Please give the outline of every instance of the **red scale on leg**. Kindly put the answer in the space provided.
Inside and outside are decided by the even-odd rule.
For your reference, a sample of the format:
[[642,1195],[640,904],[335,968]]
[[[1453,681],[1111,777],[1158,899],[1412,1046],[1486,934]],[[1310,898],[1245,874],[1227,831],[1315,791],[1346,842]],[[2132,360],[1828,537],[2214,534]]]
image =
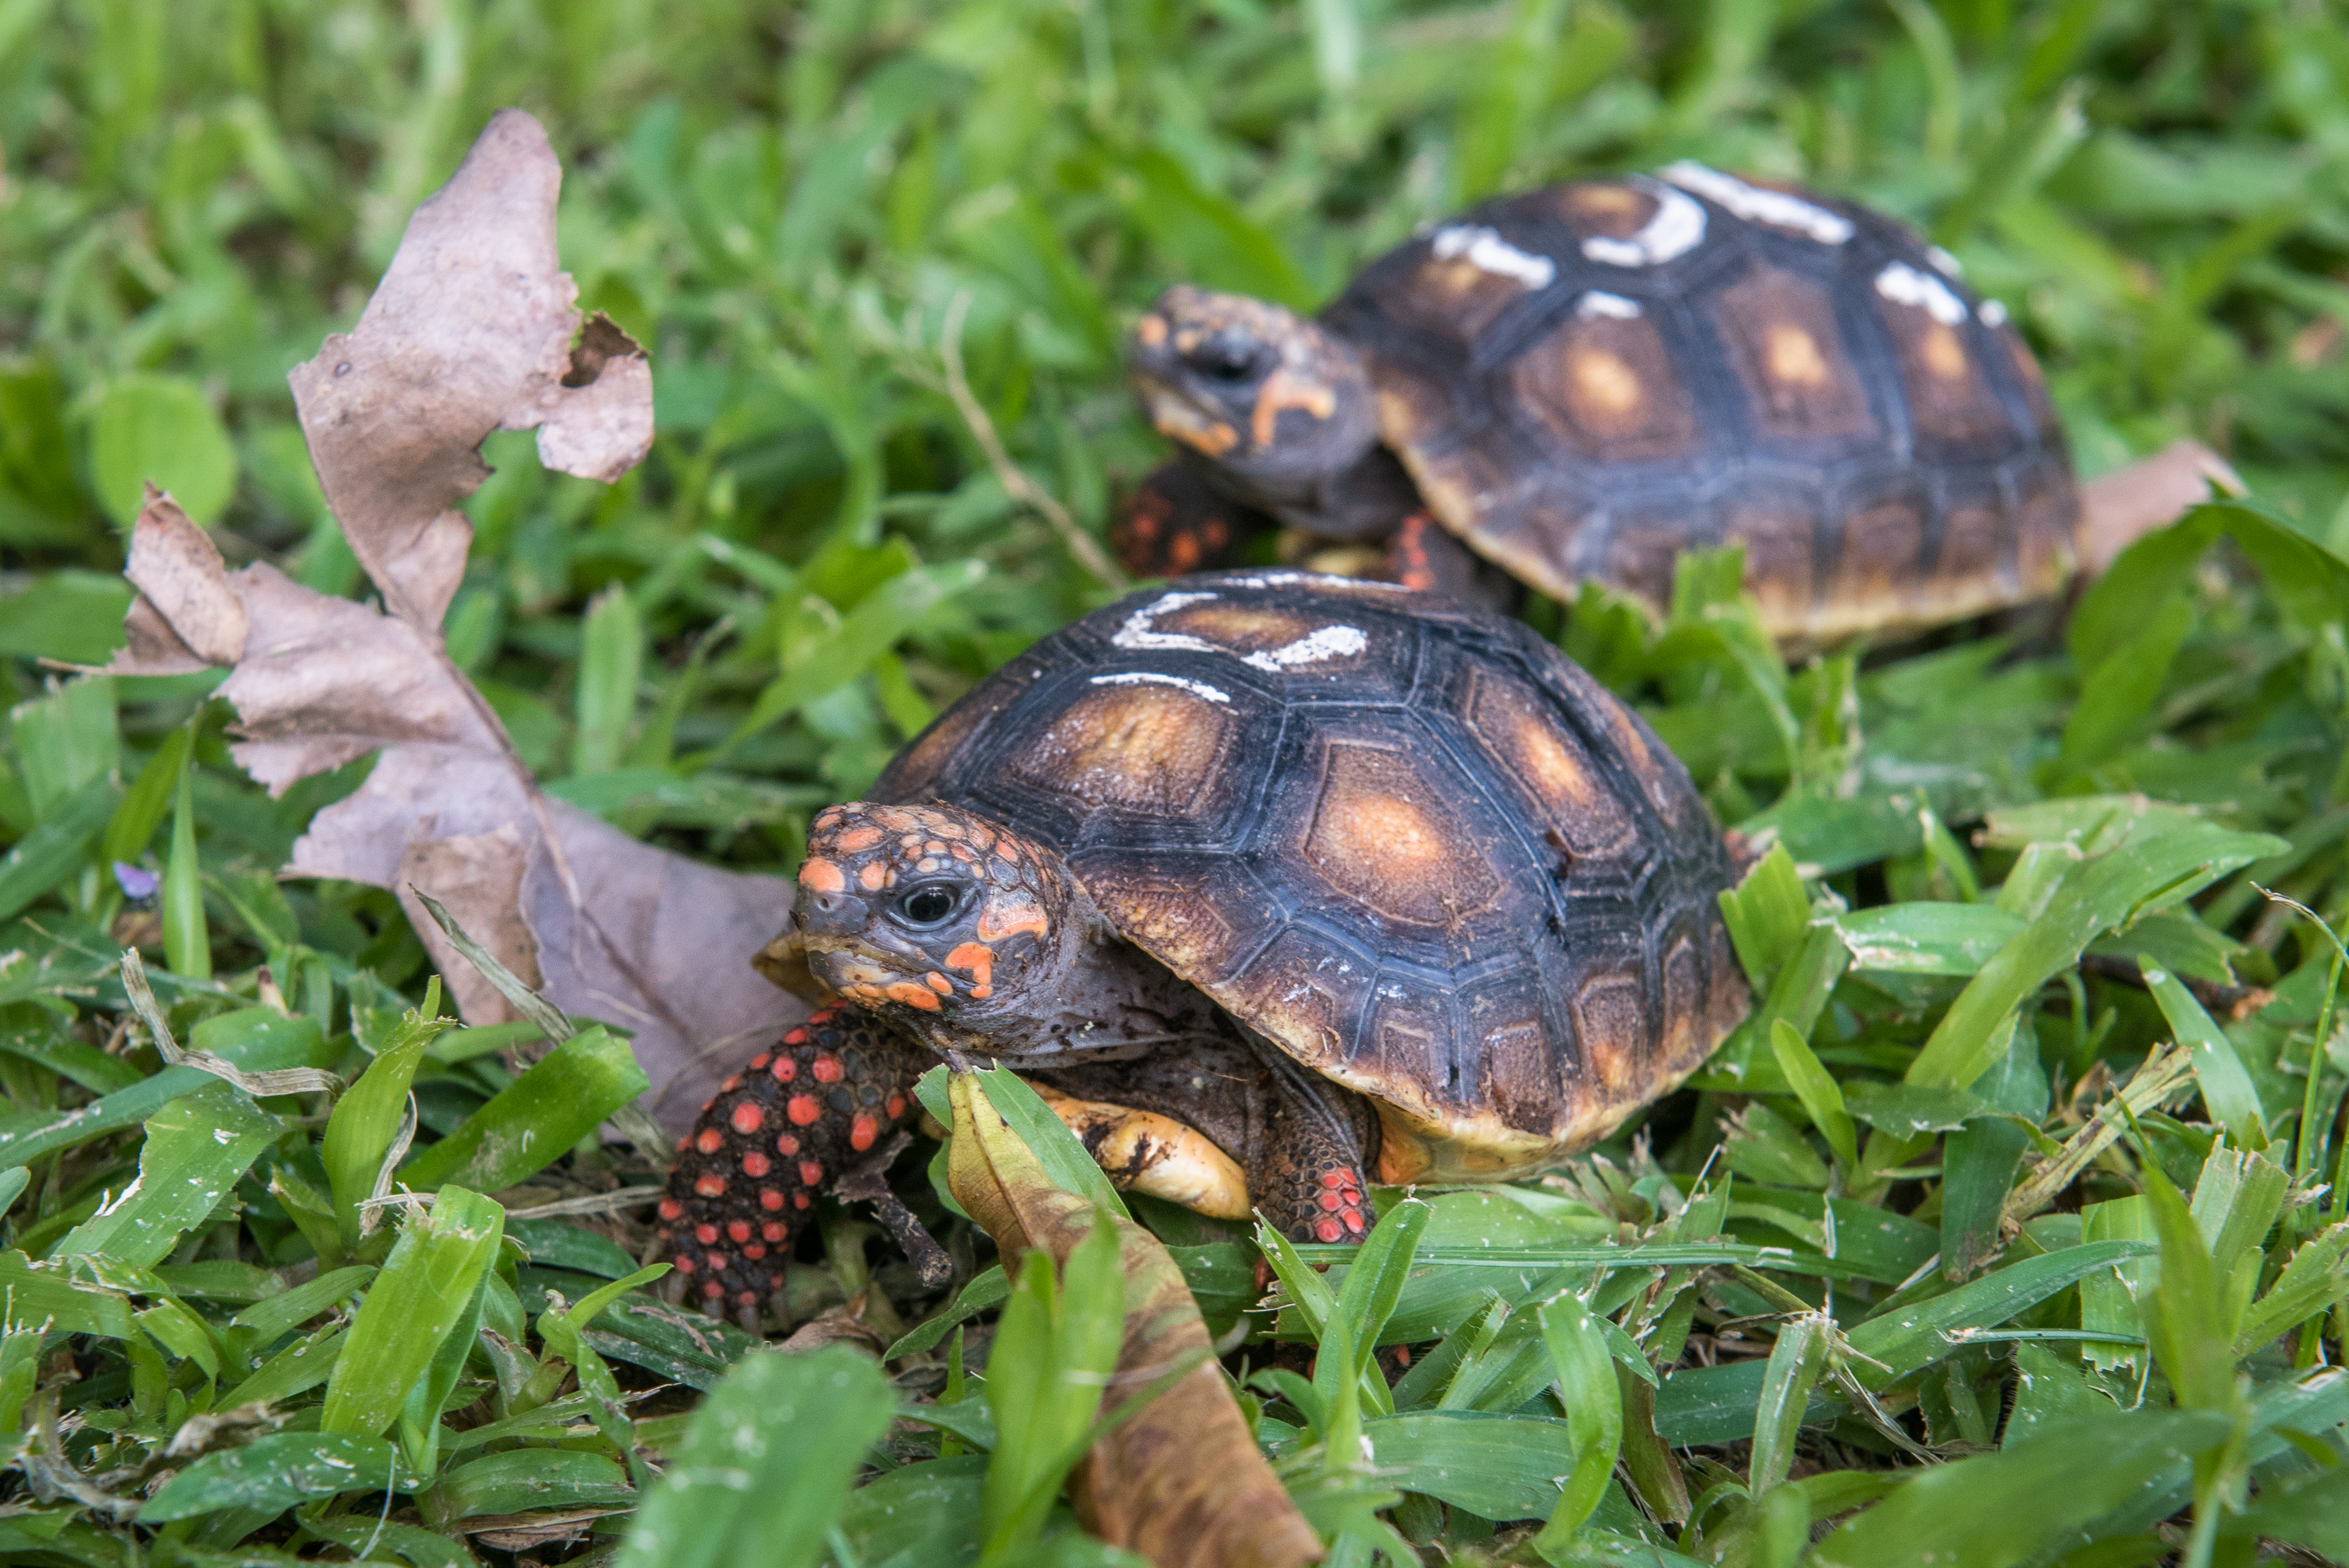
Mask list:
[[679,1145],[659,1212],[665,1250],[693,1293],[717,1310],[758,1305],[784,1281],[783,1265],[820,1191],[916,1109],[910,1097],[912,1079],[926,1063],[916,1048],[875,1027],[854,1008],[820,1011],[728,1080]]

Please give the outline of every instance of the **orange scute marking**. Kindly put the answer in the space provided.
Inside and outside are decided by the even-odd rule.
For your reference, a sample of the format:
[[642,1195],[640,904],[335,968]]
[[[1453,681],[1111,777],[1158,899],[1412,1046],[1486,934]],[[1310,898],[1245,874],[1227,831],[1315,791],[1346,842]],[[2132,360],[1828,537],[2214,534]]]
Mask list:
[[833,847],[839,851],[854,852],[868,849],[880,842],[885,835],[881,829],[869,825],[850,829],[834,839]]
[[729,1222],[726,1228],[729,1238],[738,1243],[746,1243],[750,1239],[751,1228],[747,1222],[738,1220]]
[[723,1146],[724,1140],[722,1132],[714,1128],[705,1128],[697,1136],[695,1140],[697,1149],[704,1154],[716,1154]]
[[851,1139],[852,1147],[859,1151],[869,1149],[876,1140],[878,1129],[875,1119],[868,1113],[858,1113],[852,1121]]
[[697,1194],[705,1197],[716,1197],[724,1195],[726,1188],[725,1178],[713,1172],[706,1174],[696,1180],[694,1190]]
[[761,1191],[759,1200],[761,1207],[770,1212],[779,1211],[784,1204],[784,1195],[779,1190],[769,1188]]
[[822,1114],[820,1103],[813,1095],[799,1095],[792,1098],[787,1103],[786,1114],[794,1124],[804,1127],[812,1124]]
[[802,1161],[799,1166],[799,1174],[802,1184],[811,1187],[820,1185],[823,1178],[823,1171],[820,1163],[811,1161]]
[[843,1077],[844,1069],[839,1058],[829,1055],[823,1055],[816,1057],[812,1065],[812,1073],[817,1081],[829,1084],[839,1081]]
[[764,1177],[771,1170],[771,1162],[768,1156],[761,1151],[753,1150],[744,1156],[741,1162],[745,1174],[754,1179]]
[[695,1233],[697,1241],[705,1245],[714,1244],[718,1238],[718,1229],[715,1224],[705,1222],[697,1227]]
[[812,858],[802,865],[798,877],[802,884],[814,891],[823,892],[836,892],[845,891],[845,878],[840,868],[829,861]]
[[736,1106],[730,1118],[730,1124],[739,1134],[745,1136],[753,1135],[761,1130],[764,1120],[764,1111],[758,1104],[744,1103]]

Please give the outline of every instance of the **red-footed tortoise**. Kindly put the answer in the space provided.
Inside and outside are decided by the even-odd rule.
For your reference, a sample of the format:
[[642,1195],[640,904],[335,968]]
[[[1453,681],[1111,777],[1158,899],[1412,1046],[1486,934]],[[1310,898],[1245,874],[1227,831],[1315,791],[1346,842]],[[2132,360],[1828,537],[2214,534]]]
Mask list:
[[1116,531],[1129,563],[1147,574],[1213,565],[1268,515],[1319,539],[1392,540],[1390,573],[1402,582],[1457,587],[1475,567],[1453,539],[1530,587],[1565,601],[1592,580],[1662,610],[1679,551],[1743,542],[1750,586],[1772,634],[1798,645],[1913,630],[2046,597],[2233,476],[2217,457],[2189,443],[2079,488],[2038,366],[2000,305],[1967,291],[1953,259],[1887,218],[1855,205],[1682,162],[1649,176],[1569,182],[1488,202],[1373,262],[1315,322],[1263,301],[1177,285],[1140,319],[1129,347],[1132,379],[1157,428],[1185,449],[1126,503]]
[[1716,903],[1733,872],[1724,840],[1682,768],[1629,708],[1522,624],[1393,584],[1284,573],[1224,573],[1130,596],[1041,641],[959,701],[895,758],[865,801],[831,808],[813,821],[791,927],[768,957],[801,960],[833,1004],[724,1086],[682,1146],[662,1211],[670,1253],[694,1294],[729,1310],[762,1305],[812,1196],[874,1150],[912,1114],[911,1079],[950,1049],[997,1058],[1039,1087],[1121,1183],[1226,1217],[1257,1212],[1299,1240],[1353,1241],[1364,1233],[1366,1181],[1465,1181],[1521,1176],[1598,1139],[1692,1071],[1746,1012],[1750,997]]

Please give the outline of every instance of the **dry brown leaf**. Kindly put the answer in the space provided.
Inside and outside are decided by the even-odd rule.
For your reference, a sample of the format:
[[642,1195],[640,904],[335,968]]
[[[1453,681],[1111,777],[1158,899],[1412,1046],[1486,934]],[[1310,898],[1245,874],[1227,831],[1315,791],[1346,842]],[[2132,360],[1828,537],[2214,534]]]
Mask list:
[[[1159,1568],[1292,1568],[1322,1556],[1318,1541],[1265,1460],[1213,1357],[1211,1340],[1180,1268],[1154,1236],[1129,1220],[1116,1219],[1127,1305],[1123,1336],[1104,1412],[1145,1387],[1188,1356],[1204,1361],[1096,1444],[1071,1485],[1080,1517],[1103,1540],[1147,1556]],[[975,1073],[961,1072],[949,1084],[956,1119],[948,1156],[949,1185],[957,1200],[993,1236],[1009,1269],[1030,1250],[1041,1247],[1061,1264],[1092,1233],[1096,1212],[1090,1203],[1053,1184],[1032,1151],[988,1102]]]
[[807,1011],[751,971],[748,959],[790,911],[789,882],[724,871],[654,849],[541,791],[485,701],[443,652],[439,623],[462,575],[471,524],[449,508],[487,475],[476,448],[493,428],[538,428],[542,460],[570,472],[614,480],[644,457],[652,434],[649,366],[637,345],[600,315],[582,325],[555,255],[554,214],[561,171],[537,122],[511,109],[494,118],[449,184],[420,206],[360,323],[290,376],[316,466],[347,537],[381,593],[384,609],[318,594],[264,562],[229,573],[212,542],[168,496],[151,490],[134,528],[127,573],[140,591],[125,621],[131,639],[108,673],[160,675],[232,665],[219,693],[237,707],[233,755],[270,792],[373,753],[377,763],[359,790],[316,816],[285,873],[355,880],[395,891],[470,1024],[505,1022],[512,1009],[450,946],[410,889],[431,892],[477,940],[565,1011],[626,1028],[654,1086],[654,1114],[678,1132],[740,1057]]
[[557,263],[554,220],[562,172],[543,129],[532,116],[510,108],[493,118],[449,183],[419,206],[379,285],[352,333],[328,336],[318,355],[288,377],[322,486],[352,548],[396,616],[435,633],[460,577],[472,530],[451,507],[488,476],[476,449],[492,429],[539,429],[540,458],[551,468],[609,482],[629,471],[648,451],[653,433],[649,368],[640,347],[600,315],[582,336],[574,284]]

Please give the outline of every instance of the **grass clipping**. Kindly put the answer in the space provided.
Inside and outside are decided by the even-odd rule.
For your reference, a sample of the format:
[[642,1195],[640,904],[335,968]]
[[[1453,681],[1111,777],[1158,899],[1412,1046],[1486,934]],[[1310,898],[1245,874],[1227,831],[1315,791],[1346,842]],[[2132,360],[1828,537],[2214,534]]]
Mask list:
[[[1179,1267],[1154,1236],[1129,1220],[1114,1219],[1126,1288],[1123,1336],[1103,1408],[1112,1413],[1185,1358],[1199,1364],[1099,1439],[1071,1482],[1079,1517],[1104,1540],[1147,1556],[1159,1568],[1288,1568],[1320,1557],[1318,1541],[1263,1457],[1214,1360],[1211,1340]],[[950,1083],[954,1126],[948,1181],[956,1198],[988,1232],[1007,1261],[1040,1248],[1062,1264],[1094,1229],[1097,1209],[1052,1183],[1034,1153],[989,1103],[974,1073],[961,1072]]]

